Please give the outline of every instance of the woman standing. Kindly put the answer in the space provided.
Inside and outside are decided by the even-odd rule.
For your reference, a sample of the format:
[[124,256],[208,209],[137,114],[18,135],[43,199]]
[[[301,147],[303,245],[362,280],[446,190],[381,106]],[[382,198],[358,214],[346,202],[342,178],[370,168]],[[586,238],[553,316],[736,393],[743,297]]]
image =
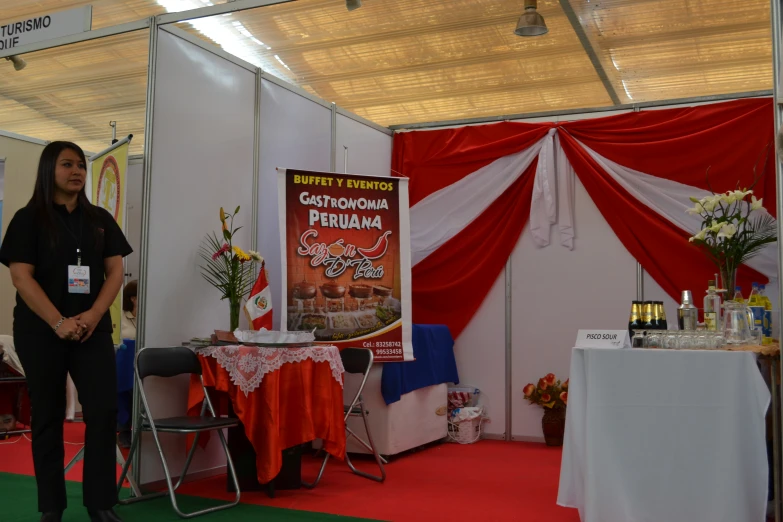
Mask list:
[[0,250],[0,262],[10,268],[12,281],[17,291],[13,331],[18,354],[26,374],[32,405],[32,448],[38,492],[38,508],[45,522],[59,522],[66,505],[63,465],[64,459],[63,430],[66,376],[70,373],[78,391],[86,426],[83,491],[83,500],[92,521],[119,521],[112,508],[117,502],[115,451],[116,421],[116,375],[109,308],[119,292],[123,279],[123,258],[133,251],[110,213],[91,204],[85,194],[86,160],[82,149],[70,142],[53,142],[45,147],[40,159],[34,193],[28,205],[17,212],[9,225]]

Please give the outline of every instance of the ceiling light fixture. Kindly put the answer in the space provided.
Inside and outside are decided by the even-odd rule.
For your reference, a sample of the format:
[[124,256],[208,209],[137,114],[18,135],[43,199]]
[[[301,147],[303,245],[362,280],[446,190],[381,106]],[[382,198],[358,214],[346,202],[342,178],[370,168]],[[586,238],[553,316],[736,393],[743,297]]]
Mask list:
[[346,6],[348,10],[348,11],[352,11],[361,7],[362,7],[362,1],[360,0],[346,0]]
[[546,34],[548,31],[543,17],[536,11],[537,7],[537,0],[524,0],[525,12],[520,16],[514,33],[519,36],[538,36]]
[[19,57],[19,56],[14,55],[12,56],[6,57],[6,60],[10,61],[13,63],[15,71],[20,71],[24,69],[27,65],[26,61]]

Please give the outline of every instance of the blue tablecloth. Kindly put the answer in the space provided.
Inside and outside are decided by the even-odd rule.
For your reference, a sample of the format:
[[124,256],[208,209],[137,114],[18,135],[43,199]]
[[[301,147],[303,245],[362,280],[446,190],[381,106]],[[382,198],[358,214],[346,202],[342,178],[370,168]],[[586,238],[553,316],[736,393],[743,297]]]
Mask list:
[[414,356],[416,360],[410,362],[384,363],[382,374],[381,390],[386,404],[391,404],[400,400],[401,395],[426,387],[443,383],[460,383],[453,349],[454,343],[448,327],[441,325],[413,325],[412,336]]
[[118,415],[117,419],[119,424],[126,425],[130,420],[131,415],[134,375],[135,341],[126,339],[116,352],[117,394]]

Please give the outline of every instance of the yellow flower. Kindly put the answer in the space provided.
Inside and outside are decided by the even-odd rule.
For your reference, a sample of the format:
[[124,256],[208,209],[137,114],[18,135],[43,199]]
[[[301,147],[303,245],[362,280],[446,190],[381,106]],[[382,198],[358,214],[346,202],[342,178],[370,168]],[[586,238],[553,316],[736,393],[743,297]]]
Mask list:
[[226,219],[225,211],[224,210],[222,206],[220,209],[220,219],[222,223],[224,223]]
[[251,256],[246,253],[240,248],[238,246],[234,246],[233,251],[236,256],[239,260],[241,262],[251,261]]

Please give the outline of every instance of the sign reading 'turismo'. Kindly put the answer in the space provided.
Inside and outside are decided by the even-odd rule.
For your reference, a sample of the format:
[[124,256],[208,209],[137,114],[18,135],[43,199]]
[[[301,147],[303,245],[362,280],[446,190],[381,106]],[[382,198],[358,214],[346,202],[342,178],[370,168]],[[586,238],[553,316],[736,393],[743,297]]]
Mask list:
[[14,49],[30,44],[61,37],[69,36],[91,30],[92,6],[85,6],[78,8],[6,23],[0,21],[0,57],[8,56],[13,54]]

